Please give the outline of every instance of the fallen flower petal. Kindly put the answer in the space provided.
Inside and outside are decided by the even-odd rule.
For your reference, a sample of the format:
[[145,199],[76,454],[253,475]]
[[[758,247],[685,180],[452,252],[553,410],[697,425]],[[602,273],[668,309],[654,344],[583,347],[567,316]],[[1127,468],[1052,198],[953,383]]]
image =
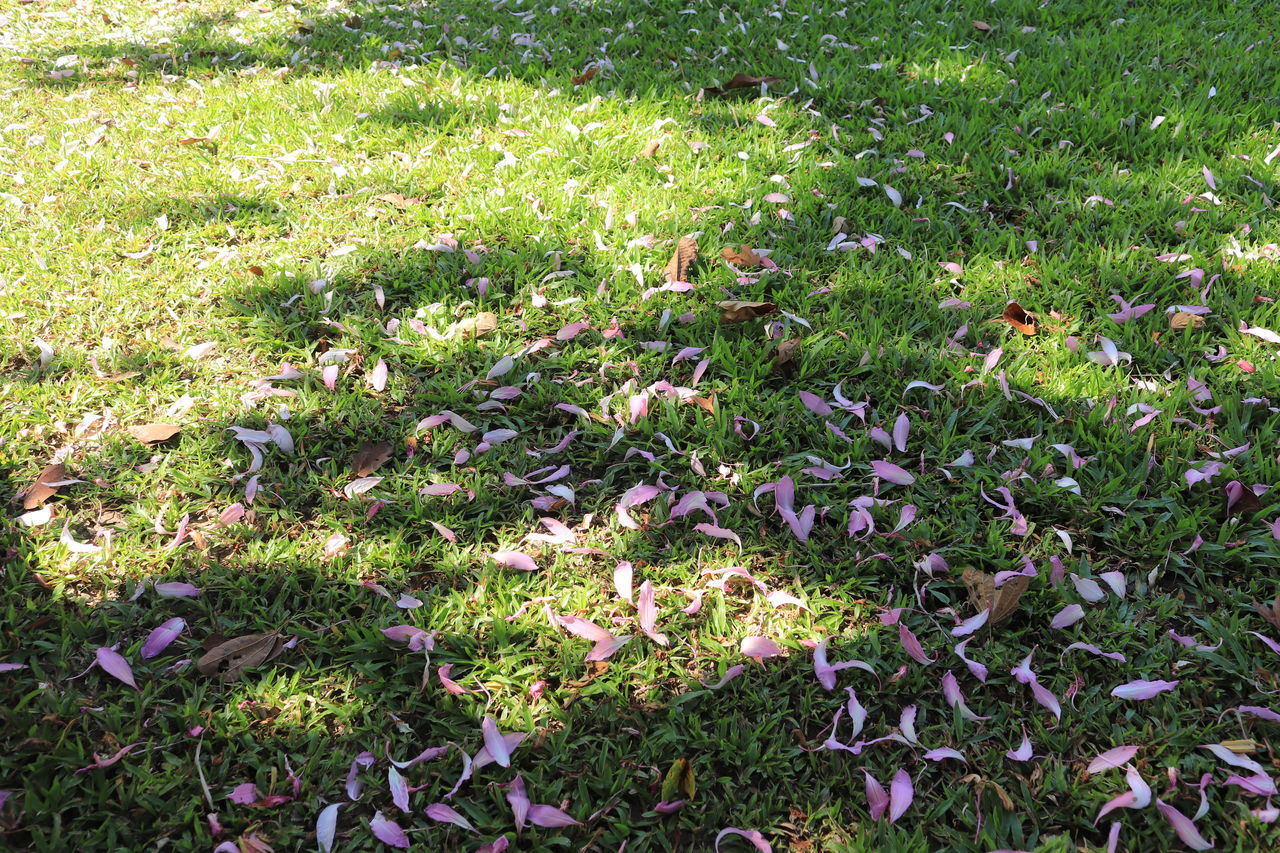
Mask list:
[[723,829],[717,834],[714,845],[714,850],[719,853],[721,841],[728,835],[736,835],[742,837],[754,846],[759,853],[772,853],[771,845],[767,842],[759,831],[753,830],[744,830],[734,827],[728,827]]
[[1137,680],[1118,686],[1111,691],[1111,696],[1123,699],[1147,700],[1163,692],[1171,691],[1179,685],[1179,680],[1170,681],[1160,680],[1151,681]]
[[1156,805],[1158,811],[1173,828],[1178,838],[1192,850],[1201,851],[1212,849],[1214,845],[1202,836],[1192,821],[1179,811],[1161,800],[1157,798]]

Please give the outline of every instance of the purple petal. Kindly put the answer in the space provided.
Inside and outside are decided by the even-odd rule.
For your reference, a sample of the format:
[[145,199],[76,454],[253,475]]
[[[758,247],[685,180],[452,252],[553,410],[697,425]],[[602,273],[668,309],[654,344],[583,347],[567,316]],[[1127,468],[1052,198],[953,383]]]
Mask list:
[[1081,605],[1077,604],[1071,604],[1062,609],[1052,620],[1050,624],[1053,629],[1060,629],[1068,627],[1084,618],[1085,613]]
[[393,765],[388,770],[388,784],[393,802],[402,812],[406,813],[410,812],[409,799],[409,791],[407,782]]
[[150,659],[160,654],[182,633],[186,626],[185,620],[180,617],[175,617],[168,620],[153,630],[144,643],[139,656],[144,660]]
[[836,682],[835,673],[848,668],[857,668],[874,675],[876,674],[870,665],[860,660],[851,660],[829,665],[827,657],[827,638],[825,638],[814,647],[814,653],[813,657],[815,674],[822,686],[828,690],[833,690]]
[[229,797],[232,802],[242,805],[250,805],[258,801],[260,797],[258,790],[255,784],[251,782],[245,782],[235,787]]
[[1088,766],[1086,772],[1091,775],[1110,769],[1122,767],[1137,753],[1140,747],[1135,745],[1126,745],[1112,748],[1095,757]]
[[1126,684],[1118,686],[1111,691],[1110,695],[1117,698],[1139,700],[1150,699],[1163,692],[1170,691],[1176,688],[1180,682],[1176,680],[1172,681],[1158,680],[1152,681],[1136,680]]
[[745,839],[754,846],[759,853],[772,853],[771,845],[767,842],[759,831],[753,830],[744,830],[734,827],[728,827],[721,830],[716,836],[714,850],[718,853],[722,839],[728,835],[736,835]]
[[425,814],[430,818],[439,822],[450,823],[470,832],[478,832],[472,824],[464,817],[451,807],[442,803],[435,803],[425,808]]
[[801,391],[799,395],[804,406],[815,414],[825,417],[833,414],[833,409],[821,397],[806,391]]
[[904,412],[899,415],[895,422],[893,430],[893,442],[898,451],[905,452],[910,429],[910,417]]
[[905,813],[912,803],[914,796],[913,786],[911,777],[907,770],[899,769],[895,774],[891,782],[890,791],[889,822],[893,823]]
[[521,776],[517,775],[507,787],[506,798],[512,809],[514,823],[518,834],[523,830],[526,824],[531,803],[526,793],[524,784]]
[[880,783],[864,769],[865,790],[870,814],[872,821],[879,821],[889,804],[889,797]]
[[741,538],[734,531],[707,523],[700,523],[695,525],[694,530],[716,538],[725,539],[733,541],[738,545],[741,550],[742,546]]
[[336,803],[328,806],[318,816],[316,824],[316,833],[317,843],[322,853],[329,853],[333,848],[336,832],[337,814],[341,804]]
[[556,828],[581,824],[565,812],[550,805],[532,805],[528,811],[528,821],[535,825],[548,828]]
[[135,681],[131,667],[121,655],[113,649],[108,647],[104,647],[96,649],[95,656],[97,665],[106,672],[125,684],[135,689],[139,689]]
[[900,643],[907,654],[919,663],[926,665],[932,663],[934,659],[929,658],[925,653],[916,635],[902,623],[898,624]]
[[499,730],[496,722],[487,714],[483,719],[481,727],[485,746],[493,760],[501,767],[509,767],[511,762],[510,752]]
[[538,568],[532,557],[522,552],[495,552],[489,556],[494,561],[501,565],[506,567],[529,572],[536,571]]
[[1006,757],[1012,760],[1022,762],[1029,761],[1033,756],[1033,748],[1029,739],[1024,730],[1022,742],[1016,750],[1010,750],[1006,752]]
[[959,625],[951,629],[951,634],[956,637],[967,636],[985,625],[990,616],[990,610],[982,610],[976,615],[965,620]]
[[718,690],[724,687],[726,684],[740,675],[745,671],[745,667],[739,664],[729,667],[722,678],[717,682],[710,684],[703,682],[703,686],[711,690]]
[[403,829],[393,820],[385,818],[379,809],[370,822],[370,828],[377,839],[390,846],[402,849],[408,849],[410,845],[409,840]]
[[1157,798],[1156,805],[1158,811],[1173,828],[1176,834],[1183,843],[1193,850],[1200,851],[1212,849],[1214,845],[1205,839],[1199,832],[1192,821],[1175,808]]
[[904,469],[892,463],[878,460],[870,462],[875,476],[893,484],[907,486],[915,483],[915,477]]
[[961,752],[953,748],[947,747],[942,747],[931,750],[925,753],[922,757],[927,760],[938,762],[947,759],[952,759],[967,763],[967,760]]

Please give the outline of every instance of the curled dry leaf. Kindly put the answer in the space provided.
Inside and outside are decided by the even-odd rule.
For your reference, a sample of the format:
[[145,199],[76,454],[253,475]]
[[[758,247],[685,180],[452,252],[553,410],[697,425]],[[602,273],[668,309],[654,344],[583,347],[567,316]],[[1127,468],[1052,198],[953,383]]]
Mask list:
[[739,323],[774,313],[777,309],[775,304],[770,302],[758,302],[730,300],[716,303],[722,312],[721,317],[721,324]]
[[975,20],[971,23],[975,29],[981,32],[991,32],[993,28],[991,25],[984,21],[980,20]]
[[739,72],[733,76],[730,80],[719,87],[706,87],[701,90],[704,95],[717,96],[724,95],[732,91],[750,89],[758,87],[762,84],[769,85],[780,82],[781,78],[767,75],[763,76],[757,76]]
[[744,245],[735,250],[730,247],[723,248],[721,254],[724,259],[730,263],[743,268],[756,268],[762,266],[763,257],[758,255],[750,245]]
[[641,158],[650,158],[654,156],[661,146],[661,139],[651,141],[644,147],[640,153]]
[[47,484],[60,482],[66,479],[65,469],[63,463],[55,463],[45,467],[36,478],[32,485],[25,491],[23,505],[24,509],[31,510],[41,506],[58,492],[59,486]]
[[664,278],[667,283],[680,282],[688,282],[692,267],[698,256],[698,243],[690,237],[683,237],[678,241],[677,246],[664,271]]
[[245,669],[261,665],[277,657],[283,649],[283,638],[276,632],[247,635],[224,641],[212,647],[197,662],[198,670],[205,675],[217,676],[226,681],[236,681]]
[[482,337],[496,330],[498,325],[498,318],[493,312],[480,312],[474,317],[469,317],[458,321],[451,326],[449,332],[450,336],[465,336]]
[[797,370],[799,357],[801,349],[801,340],[797,338],[781,341],[775,351],[772,361],[772,372],[778,375],[787,376],[793,375]]
[[1187,328],[1198,329],[1202,328],[1205,323],[1204,317],[1197,315],[1179,311],[1169,316],[1169,324],[1171,329],[1178,330]]
[[1018,609],[1022,595],[1026,592],[1031,578],[1024,576],[1016,576],[1010,579],[997,590],[994,576],[968,566],[962,573],[962,580],[967,588],[971,601],[978,612],[989,611],[990,615],[987,624],[993,626],[1013,615]]
[[688,758],[681,757],[675,760],[663,780],[660,792],[661,801],[669,802],[682,798],[688,801],[692,801],[696,793],[696,789],[693,766]]
[[576,86],[583,85],[593,79],[597,74],[599,70],[599,66],[594,66],[585,70],[579,75],[571,77],[572,84]]
[[1002,320],[1006,322],[1025,335],[1035,335],[1037,330],[1035,316],[1024,309],[1015,301],[1011,301],[1006,306],[1002,315]]
[[1264,604],[1257,602],[1253,603],[1254,608],[1263,619],[1280,631],[1280,597],[1278,597],[1269,604]]
[[381,467],[391,458],[392,448],[389,442],[365,442],[356,453],[352,461],[352,472],[357,477],[366,477]]
[[132,437],[144,444],[156,444],[170,440],[180,432],[181,426],[173,424],[154,423],[127,427],[127,430]]

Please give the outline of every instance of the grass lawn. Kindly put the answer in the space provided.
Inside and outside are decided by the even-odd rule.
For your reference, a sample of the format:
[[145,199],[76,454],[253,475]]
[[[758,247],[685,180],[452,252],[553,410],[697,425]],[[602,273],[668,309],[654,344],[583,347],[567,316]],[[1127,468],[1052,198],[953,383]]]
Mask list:
[[492,850],[895,851],[1278,849],[1280,615],[1254,609],[1280,594],[1280,215],[1280,7],[1268,0],[637,2],[0,1],[0,492],[0,849],[42,851]]

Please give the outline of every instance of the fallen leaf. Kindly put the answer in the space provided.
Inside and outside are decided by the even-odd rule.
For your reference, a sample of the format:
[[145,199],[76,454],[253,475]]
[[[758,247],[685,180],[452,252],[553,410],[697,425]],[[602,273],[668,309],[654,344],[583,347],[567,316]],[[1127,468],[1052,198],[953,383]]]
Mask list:
[[1030,578],[1023,576],[1016,576],[1010,579],[997,590],[994,576],[968,566],[962,571],[962,579],[969,592],[970,599],[977,611],[990,611],[990,617],[987,624],[993,626],[1008,618],[1017,611],[1022,596],[1029,586]]
[[350,29],[361,29],[363,26],[363,21],[361,16],[353,14],[347,18],[343,25]]
[[1025,335],[1035,335],[1037,330],[1034,315],[1029,313],[1015,301],[1011,301],[1006,306],[1002,315],[1003,320]]
[[572,76],[571,81],[573,85],[578,86],[585,84],[594,78],[597,74],[599,70],[599,66],[593,66],[583,71],[582,75]]
[[644,147],[640,153],[640,157],[645,158],[650,158],[654,156],[661,146],[661,140],[653,140]]
[[730,300],[716,303],[722,312],[721,319],[722,324],[739,323],[774,313],[776,309],[776,304],[769,302],[758,302]]
[[778,375],[789,376],[794,374],[798,367],[798,358],[801,348],[801,340],[796,338],[782,341],[776,349],[772,361],[772,372]]
[[723,248],[721,254],[723,259],[736,266],[746,268],[757,268],[762,266],[763,258],[755,252],[750,245],[744,245],[735,250],[729,247]]
[[282,637],[276,632],[246,635],[221,642],[213,647],[196,662],[200,673],[211,676],[215,675],[226,681],[233,681],[239,678],[245,669],[264,664],[278,656],[283,649]]
[[357,478],[365,477],[377,470],[389,460],[392,454],[392,446],[387,442],[365,442],[356,453],[352,461],[352,472]]
[[1180,311],[1173,314],[1169,317],[1169,324],[1171,329],[1178,330],[1186,328],[1198,329],[1204,327],[1205,321],[1202,316]]
[[401,210],[420,203],[419,199],[415,198],[407,198],[399,193],[387,193],[375,196],[375,200],[379,200],[387,203]]
[[144,444],[155,444],[168,441],[179,433],[181,429],[180,425],[157,423],[127,427],[127,430],[132,437]]
[[257,277],[262,277],[265,275],[264,270],[259,266],[255,265],[251,265],[246,268],[250,273]]
[[698,256],[698,244],[693,238],[683,237],[678,241],[677,246],[664,271],[664,280],[669,283],[678,282],[688,282],[691,269]]
[[63,463],[56,463],[47,466],[43,469],[29,488],[25,491],[23,505],[24,509],[30,510],[38,507],[57,493],[59,486],[47,484],[60,482],[66,479],[65,470]]
[[670,802],[682,797],[687,801],[693,801],[696,791],[693,766],[689,759],[682,757],[675,760],[665,776],[660,791],[661,801]]
[[779,82],[781,78],[767,75],[763,76],[750,75],[740,72],[733,76],[730,80],[719,87],[706,87],[701,90],[704,95],[718,96],[726,94],[731,91],[754,88],[763,84],[768,85]]
[[975,20],[971,23],[975,29],[982,32],[991,32],[993,28],[991,25],[981,20]]
[[1219,744],[1237,755],[1246,755],[1255,753],[1258,749],[1258,745],[1256,741],[1249,739],[1239,739],[1223,741]]
[[1257,602],[1253,603],[1254,608],[1263,619],[1276,628],[1280,630],[1280,596],[1268,605]]
[[493,312],[480,312],[474,317],[469,317],[458,321],[451,326],[449,332],[450,336],[461,335],[465,336],[482,337],[496,330],[498,325],[498,318]]

